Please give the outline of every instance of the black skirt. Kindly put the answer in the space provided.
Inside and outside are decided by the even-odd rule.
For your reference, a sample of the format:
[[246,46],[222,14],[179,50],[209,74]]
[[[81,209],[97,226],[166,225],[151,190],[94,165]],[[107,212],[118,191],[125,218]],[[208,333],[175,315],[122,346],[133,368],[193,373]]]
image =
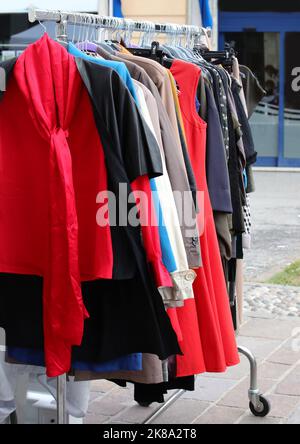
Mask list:
[[[174,330],[165,311],[161,296],[146,273],[142,277],[138,272],[134,279],[114,281],[110,280],[100,280],[82,283],[83,300],[91,317],[85,321],[83,341],[81,347],[73,347],[72,358],[73,362],[79,362],[104,363],[132,353],[150,353],[158,356],[163,360],[175,354],[181,353]],[[39,277],[7,274],[0,274],[0,326],[6,331],[6,345],[10,347],[44,350],[43,330],[43,279]]]

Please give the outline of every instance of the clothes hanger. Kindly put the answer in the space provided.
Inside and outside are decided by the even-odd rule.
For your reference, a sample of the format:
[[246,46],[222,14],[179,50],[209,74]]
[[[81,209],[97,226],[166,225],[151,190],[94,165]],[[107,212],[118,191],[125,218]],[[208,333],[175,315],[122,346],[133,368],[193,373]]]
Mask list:
[[98,58],[102,58],[97,52],[97,46],[92,40],[92,35],[94,31],[95,33],[96,20],[97,19],[92,16],[88,16],[86,22],[87,29],[85,39],[83,42],[78,42],[76,46],[79,49],[86,53],[88,55]]

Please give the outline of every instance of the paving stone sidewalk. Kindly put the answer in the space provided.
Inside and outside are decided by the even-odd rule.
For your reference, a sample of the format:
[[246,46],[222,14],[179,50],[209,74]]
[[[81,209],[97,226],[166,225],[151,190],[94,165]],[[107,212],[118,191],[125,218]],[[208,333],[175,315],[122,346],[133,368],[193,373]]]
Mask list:
[[[230,369],[224,374],[206,374],[197,378],[195,392],[186,393],[153,423],[160,424],[300,424],[300,317],[279,317],[271,314],[249,313],[239,335],[238,343],[249,348],[256,355],[259,366],[259,385],[262,393],[266,395],[272,404],[272,410],[269,416],[265,418],[257,418],[252,415],[248,407],[249,371],[249,365],[245,357],[241,357],[241,365]],[[143,408],[134,403],[132,387],[122,389],[107,381],[96,381],[93,385],[88,415],[86,419],[86,424],[136,424],[143,423],[150,414],[159,408],[159,404],[154,404],[149,408]]]
[[245,310],[254,313],[259,313],[263,315],[267,315],[269,314],[278,316],[299,317],[300,319],[300,287],[295,287],[260,284],[257,283],[253,284],[245,284],[245,295],[244,304]]

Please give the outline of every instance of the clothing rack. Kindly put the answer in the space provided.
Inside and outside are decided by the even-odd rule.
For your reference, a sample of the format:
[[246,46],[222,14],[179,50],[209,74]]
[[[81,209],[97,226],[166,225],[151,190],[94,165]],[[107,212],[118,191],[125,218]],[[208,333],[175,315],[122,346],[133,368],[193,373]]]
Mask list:
[[143,32],[149,32],[171,35],[192,37],[198,39],[205,34],[211,37],[211,31],[212,30],[190,25],[182,25],[155,23],[147,21],[136,21],[129,19],[118,18],[106,16],[102,16],[93,14],[69,12],[56,10],[46,10],[31,8],[28,14],[29,21],[32,23],[36,21],[40,22],[45,21],[55,21],[57,24],[57,37],[61,40],[67,40],[67,24],[99,28],[104,29],[108,29],[116,31]]
[[[48,21],[55,21],[57,25],[56,32],[57,39],[67,42],[68,38],[67,29],[68,25],[91,27],[98,29],[107,29],[115,31],[139,32],[153,34],[161,34],[172,35],[178,37],[182,36],[195,39],[195,44],[196,48],[201,36],[205,35],[211,38],[211,30],[199,27],[188,25],[181,25],[154,23],[146,21],[134,21],[129,19],[125,19],[84,13],[67,12],[58,10],[47,10],[31,8],[28,13],[30,23]],[[270,410],[270,406],[267,400],[262,396],[257,384],[257,364],[255,356],[247,349],[243,347],[238,347],[239,353],[243,354],[249,360],[251,372],[250,377],[250,386],[249,393],[250,408],[253,414],[257,416],[266,416]],[[65,374],[57,377],[57,424],[68,424],[68,417],[66,409],[66,382],[67,378]],[[147,418],[143,424],[150,424],[181,397],[185,392],[185,390],[178,390],[158,409]],[[230,57],[231,53],[230,49],[226,49],[226,57]],[[213,55],[220,55],[219,51]],[[224,56],[224,50],[221,54]]]

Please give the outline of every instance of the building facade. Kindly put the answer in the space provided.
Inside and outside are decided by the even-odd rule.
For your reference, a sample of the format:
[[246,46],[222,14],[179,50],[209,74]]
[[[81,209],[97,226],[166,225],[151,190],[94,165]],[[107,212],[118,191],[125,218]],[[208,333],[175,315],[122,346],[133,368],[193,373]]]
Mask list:
[[[255,74],[268,94],[259,105],[251,119],[251,123],[259,156],[258,164],[262,166],[281,166],[300,167],[300,58],[299,54],[300,40],[300,0],[286,0],[282,3],[271,0],[209,0],[214,20],[213,39],[221,50],[226,42],[235,46],[240,63],[249,66]],[[199,0],[122,0],[122,12],[125,17],[156,22],[201,25]],[[8,2],[0,2],[0,44],[10,44],[10,36],[18,34],[32,26],[27,19],[26,9],[31,2],[27,0],[12,0]],[[35,0],[35,5],[42,8],[98,12],[103,15],[113,15],[117,0]],[[6,57],[10,56],[9,47],[5,47]]]

